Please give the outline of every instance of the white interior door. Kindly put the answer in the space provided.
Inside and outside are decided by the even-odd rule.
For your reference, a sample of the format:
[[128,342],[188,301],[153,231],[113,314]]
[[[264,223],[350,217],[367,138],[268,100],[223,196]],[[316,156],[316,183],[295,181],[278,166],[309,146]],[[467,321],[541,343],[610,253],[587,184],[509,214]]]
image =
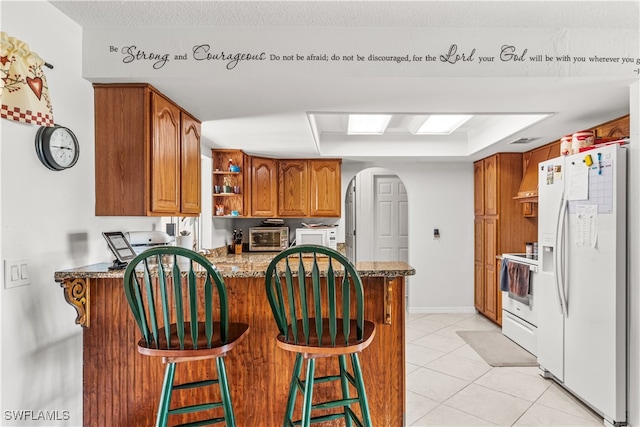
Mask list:
[[345,207],[345,237],[346,255],[348,259],[354,261],[356,258],[356,241],[355,237],[356,231],[356,201],[355,199],[356,177],[350,182],[346,192]]
[[401,180],[395,175],[374,175],[373,181],[374,197],[374,237],[375,259],[382,261],[401,261],[408,262],[408,203],[406,190]]

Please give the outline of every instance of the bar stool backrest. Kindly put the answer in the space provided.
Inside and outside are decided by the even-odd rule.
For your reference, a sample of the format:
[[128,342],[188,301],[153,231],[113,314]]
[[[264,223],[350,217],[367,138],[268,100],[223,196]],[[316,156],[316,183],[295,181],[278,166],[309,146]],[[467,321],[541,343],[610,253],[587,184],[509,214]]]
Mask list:
[[[136,256],[129,264],[124,274],[124,284],[126,297],[144,341],[143,345],[149,348],[191,350],[214,347],[227,342],[228,332],[228,318],[227,297],[223,279],[219,273],[205,257],[189,249],[171,246],[163,246],[149,249]],[[178,340],[170,340],[171,332],[177,333]],[[190,327],[197,324],[202,327]],[[203,280],[196,279],[203,276]]]
[[[317,345],[342,346],[356,339],[363,340],[364,308],[364,299],[362,281],[353,264],[342,254],[326,247],[313,245],[299,245],[283,251],[273,258],[266,271],[266,290],[268,299],[279,330],[287,342],[303,345]],[[355,328],[351,327],[353,318],[355,321]],[[320,278],[326,278],[324,284]],[[330,337],[328,341],[322,337]]]

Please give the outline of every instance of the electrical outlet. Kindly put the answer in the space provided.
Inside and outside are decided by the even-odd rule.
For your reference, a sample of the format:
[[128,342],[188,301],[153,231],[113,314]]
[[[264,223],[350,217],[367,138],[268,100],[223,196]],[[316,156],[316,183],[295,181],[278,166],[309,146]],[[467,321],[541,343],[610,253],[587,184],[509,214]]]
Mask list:
[[29,270],[29,259],[17,259],[15,260],[4,260],[4,285],[5,289],[15,288],[16,287],[30,285]]

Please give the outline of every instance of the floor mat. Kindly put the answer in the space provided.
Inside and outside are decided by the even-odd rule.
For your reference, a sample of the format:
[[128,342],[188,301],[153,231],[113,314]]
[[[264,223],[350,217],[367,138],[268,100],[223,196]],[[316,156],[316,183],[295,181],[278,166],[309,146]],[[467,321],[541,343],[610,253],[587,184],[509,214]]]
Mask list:
[[491,366],[497,367],[514,366],[538,366],[536,357],[505,336],[500,331],[457,331],[457,334],[468,344]]

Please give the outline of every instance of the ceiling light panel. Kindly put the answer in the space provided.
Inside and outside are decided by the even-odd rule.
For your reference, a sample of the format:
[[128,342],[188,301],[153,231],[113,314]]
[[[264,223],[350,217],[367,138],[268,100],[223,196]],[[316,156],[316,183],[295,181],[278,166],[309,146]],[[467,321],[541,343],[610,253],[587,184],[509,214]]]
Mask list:
[[417,135],[449,135],[473,116],[471,115],[452,115],[449,114],[445,115],[430,115],[420,127],[419,127],[415,133]]
[[347,134],[351,135],[383,135],[386,129],[392,116],[385,114],[349,114]]

